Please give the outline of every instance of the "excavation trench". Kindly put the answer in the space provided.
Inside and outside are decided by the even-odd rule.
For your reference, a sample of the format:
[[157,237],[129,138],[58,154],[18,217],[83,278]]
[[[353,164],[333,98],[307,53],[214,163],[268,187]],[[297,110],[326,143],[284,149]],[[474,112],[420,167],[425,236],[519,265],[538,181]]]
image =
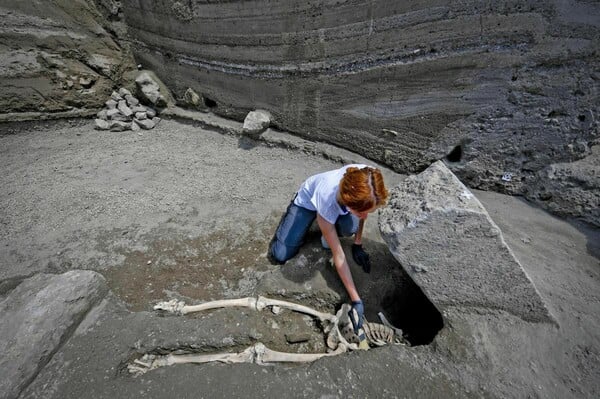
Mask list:
[[[166,120],[161,127],[175,137],[144,136],[144,147],[160,146],[151,159],[168,172],[169,180],[154,181],[146,177],[127,174],[125,178],[153,184],[158,194],[155,199],[167,217],[152,227],[132,225],[124,229],[107,232],[98,239],[99,249],[119,261],[96,268],[105,276],[112,291],[134,312],[145,311],[153,312],[153,305],[174,298],[190,304],[260,295],[294,302],[333,314],[349,300],[334,267],[330,264],[330,251],[321,248],[319,228],[312,227],[299,254],[282,266],[274,266],[267,259],[266,250],[291,194],[307,175],[338,167],[339,163],[310,154],[253,141],[253,145],[245,145],[240,138],[204,131],[199,135],[196,126]],[[366,320],[379,323],[379,311],[394,325],[403,330],[406,340],[412,345],[428,345],[443,326],[442,316],[404,271],[378,233],[377,215],[371,215],[362,241],[372,260],[372,273],[367,274],[349,258],[353,278],[364,302]],[[273,350],[304,353],[325,351],[325,338],[319,321],[288,311],[276,315],[266,311],[252,312],[247,309],[221,309],[199,314],[180,316],[165,315],[173,324],[196,321],[199,331],[207,321],[221,337],[219,341],[200,346],[191,336],[145,348],[161,352],[172,350],[188,352],[239,350],[260,341]],[[128,155],[119,170],[134,167],[142,171],[149,170],[144,157],[130,163]],[[351,239],[342,238],[346,253],[350,253]],[[163,155],[165,138],[174,144]],[[392,187],[400,177],[393,174],[387,184]],[[175,177],[180,180],[173,186],[168,186]],[[166,184],[176,196],[163,190]]]
[[[191,305],[210,301],[260,295],[286,300],[312,307],[318,310],[334,314],[343,302],[348,302],[344,289],[330,261],[330,252],[320,247],[320,236],[314,231],[308,234],[306,243],[298,255],[283,266],[273,266],[266,260],[265,252],[277,219],[275,214],[262,223],[252,226],[251,233],[242,233],[231,230],[214,231],[192,239],[157,238],[143,251],[124,251],[125,260],[121,266],[108,269],[103,272],[114,292],[134,311],[150,310],[157,302],[175,298]],[[212,310],[183,316],[167,315],[176,324],[184,318],[197,320],[200,329],[203,323],[222,326],[219,331],[223,336],[222,345],[203,347],[192,341],[175,340],[176,345],[152,348],[149,352],[161,354],[171,351],[182,353],[223,352],[239,351],[257,342],[261,342],[273,350],[297,353],[317,353],[327,351],[326,338],[321,323],[312,317],[287,310],[275,314],[268,309],[259,312],[241,308]],[[393,257],[386,245],[380,242],[365,240],[365,247],[369,249],[373,267],[369,275],[355,264],[351,264],[354,279],[366,305],[365,316],[368,321],[381,323],[378,313],[382,313],[395,326],[403,330],[405,339],[412,345],[428,345],[443,326],[441,315]],[[351,242],[343,238],[343,246],[349,246]]]

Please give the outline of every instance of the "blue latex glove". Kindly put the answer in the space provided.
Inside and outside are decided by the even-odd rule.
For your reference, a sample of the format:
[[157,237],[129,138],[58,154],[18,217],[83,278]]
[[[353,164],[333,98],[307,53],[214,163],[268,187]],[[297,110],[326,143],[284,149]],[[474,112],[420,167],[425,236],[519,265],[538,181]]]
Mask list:
[[364,318],[364,306],[362,300],[352,301],[352,305],[351,309],[348,314],[353,326],[356,335],[362,327]]
[[362,267],[365,273],[370,273],[371,267],[370,259],[368,254],[363,250],[362,245],[356,244],[352,244],[352,252],[353,258],[356,263]]

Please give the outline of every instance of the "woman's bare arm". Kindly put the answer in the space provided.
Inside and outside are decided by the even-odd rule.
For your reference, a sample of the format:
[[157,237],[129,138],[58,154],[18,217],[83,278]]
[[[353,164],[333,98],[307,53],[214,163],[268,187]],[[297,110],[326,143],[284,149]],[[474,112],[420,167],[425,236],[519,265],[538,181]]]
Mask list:
[[331,249],[336,270],[349,296],[351,301],[357,301],[361,299],[356,289],[347,261],[336,231],[335,226],[327,221],[318,214],[317,215],[317,222],[325,239],[329,245]]

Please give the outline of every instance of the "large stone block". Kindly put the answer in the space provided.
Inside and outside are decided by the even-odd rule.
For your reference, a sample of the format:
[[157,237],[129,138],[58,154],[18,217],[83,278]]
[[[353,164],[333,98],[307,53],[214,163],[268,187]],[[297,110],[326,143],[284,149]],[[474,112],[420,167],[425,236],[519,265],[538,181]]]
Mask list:
[[393,254],[433,303],[441,310],[447,307],[465,307],[495,309],[509,312],[529,321],[544,322],[552,321],[551,316],[533,284],[506,243],[500,230],[477,199],[442,162],[438,161],[420,174],[411,176],[392,189],[388,206],[380,211],[379,227],[382,235]]
[[77,326],[87,313],[108,292],[104,278],[100,274],[90,271],[70,271],[60,275],[39,274],[24,281],[9,294],[0,304],[0,379],[0,395],[4,398],[17,398],[22,389],[27,386]]

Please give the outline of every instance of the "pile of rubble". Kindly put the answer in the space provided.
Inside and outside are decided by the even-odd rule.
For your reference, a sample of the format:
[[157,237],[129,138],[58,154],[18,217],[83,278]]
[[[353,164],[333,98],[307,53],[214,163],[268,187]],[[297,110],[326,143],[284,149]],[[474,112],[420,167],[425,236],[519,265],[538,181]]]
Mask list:
[[97,113],[97,119],[95,119],[95,129],[102,130],[121,131],[130,130],[137,131],[141,129],[151,129],[155,127],[160,120],[155,109],[151,107],[141,104],[139,100],[128,90],[124,88],[120,88],[118,92],[113,91],[109,100],[105,102],[106,108]]

